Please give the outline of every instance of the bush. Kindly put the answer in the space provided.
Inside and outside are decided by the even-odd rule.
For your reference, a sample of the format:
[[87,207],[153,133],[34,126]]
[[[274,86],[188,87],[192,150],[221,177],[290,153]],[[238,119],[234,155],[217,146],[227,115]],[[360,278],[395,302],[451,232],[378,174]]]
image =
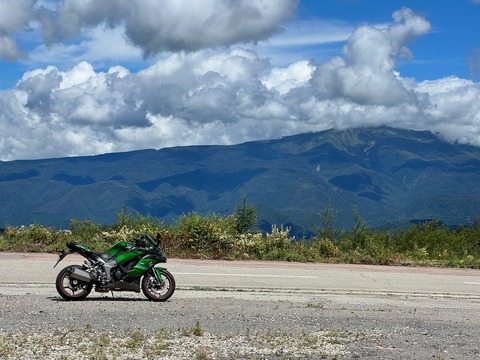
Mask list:
[[184,252],[200,258],[212,257],[217,258],[225,257],[233,247],[234,243],[233,237],[228,235],[227,229],[221,225],[225,225],[224,219],[216,214],[202,217],[197,213],[193,212],[186,215],[182,215],[177,222],[174,228],[173,233],[175,240],[178,244],[177,249]]
[[[168,257],[275,260],[292,261],[322,261],[373,264],[416,264],[480,268],[480,220],[472,227],[460,226],[453,231],[438,221],[433,221],[390,232],[371,229],[362,219],[355,208],[354,215],[354,226],[351,231],[333,229],[331,225],[336,213],[329,208],[323,219],[323,227],[317,230],[317,236],[310,240],[302,239],[298,240],[290,236],[290,227],[272,225],[270,232],[264,233],[248,231],[244,227],[239,231],[238,214],[223,216],[212,214],[201,216],[195,212],[183,215],[171,226],[156,218],[142,216],[138,214],[132,217],[124,208],[117,216],[117,223],[108,226],[100,225],[90,220],[71,220],[70,230],[58,230],[37,224],[17,227],[7,227],[0,235],[0,251],[39,252],[53,252],[66,248],[66,243],[72,241],[84,243],[97,251],[105,251],[118,241],[129,241],[147,231],[153,235],[162,234],[162,246]],[[240,208],[245,210],[249,208],[245,203]]]
[[328,259],[334,257],[338,256],[339,252],[339,248],[338,247],[332,240],[328,239],[323,239],[317,240],[319,239],[314,238],[311,243],[311,246],[316,249],[317,252],[320,257]]
[[246,244],[246,249],[247,253],[257,259],[266,260],[288,260],[287,257],[294,257],[291,253],[292,249],[292,244],[295,239],[294,237],[289,237],[290,228],[281,226],[280,230],[276,225],[272,225],[271,229],[271,233],[266,233],[264,238],[260,233],[252,234],[249,240]]
[[34,252],[54,252],[61,249],[72,239],[72,235],[70,231],[58,231],[53,228],[47,228],[38,224],[33,224],[28,226],[12,227],[7,227],[0,237],[0,251]]

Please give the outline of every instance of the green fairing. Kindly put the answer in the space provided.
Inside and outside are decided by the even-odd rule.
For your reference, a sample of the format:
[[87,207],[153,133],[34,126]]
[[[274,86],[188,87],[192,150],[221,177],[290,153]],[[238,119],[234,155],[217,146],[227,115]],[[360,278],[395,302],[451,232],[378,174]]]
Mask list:
[[131,260],[140,258],[140,257],[144,256],[144,253],[142,251],[138,250],[131,250],[131,251],[123,253],[119,255],[115,258],[117,262],[117,263],[124,264]]
[[92,251],[89,246],[88,246],[84,244],[77,244],[78,247],[85,250],[90,252]]
[[124,241],[120,241],[115,244],[114,245],[108,252],[108,254],[110,257],[114,257],[116,255],[120,252],[126,250],[126,248],[131,247],[134,245],[132,244]]
[[157,263],[158,263],[158,259],[147,258],[143,258],[145,259],[142,259],[137,263],[133,269],[127,272],[128,275],[134,277],[140,276],[144,274],[152,267]]

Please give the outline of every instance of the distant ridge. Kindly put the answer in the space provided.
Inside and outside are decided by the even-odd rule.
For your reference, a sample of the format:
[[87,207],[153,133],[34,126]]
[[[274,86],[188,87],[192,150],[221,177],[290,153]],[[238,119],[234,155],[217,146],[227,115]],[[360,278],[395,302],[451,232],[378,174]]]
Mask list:
[[350,228],[353,221],[353,208],[357,207],[362,218],[371,226],[378,227],[390,224],[399,226],[424,219],[438,219],[449,225],[471,224],[480,213],[480,149],[474,146],[448,143],[425,131],[414,131],[380,127],[343,130],[332,130],[297,135],[274,140],[260,141],[228,146],[191,146],[67,158],[0,162],[0,227],[37,223],[67,229],[71,218],[87,219],[106,224],[114,222],[116,213],[124,207],[135,213],[160,217],[172,222],[184,213],[195,211],[203,215],[214,212],[224,215],[232,213],[243,194],[247,194],[249,203],[256,204],[259,225],[268,230],[272,224],[293,226],[293,235],[311,234],[319,224],[317,214],[325,209],[328,204],[339,211],[337,227]]

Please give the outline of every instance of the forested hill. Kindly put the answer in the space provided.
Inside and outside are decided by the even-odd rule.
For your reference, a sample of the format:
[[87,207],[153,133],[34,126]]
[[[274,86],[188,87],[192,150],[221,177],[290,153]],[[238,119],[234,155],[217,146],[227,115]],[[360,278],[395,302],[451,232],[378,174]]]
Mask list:
[[430,133],[381,127],[343,130],[333,130],[291,136],[276,140],[260,141],[228,146],[192,146],[109,154],[94,156],[22,161],[0,162],[0,227],[35,223],[67,229],[71,218],[87,219],[106,224],[115,222],[115,214],[125,207],[133,212],[163,218],[170,222],[187,212],[230,214],[245,193],[250,204],[255,204],[260,227],[270,229],[271,224],[293,226],[293,234],[313,231],[314,227],[319,225],[318,216],[328,205],[339,210],[336,226],[349,229],[352,225],[354,207],[370,226],[397,225],[436,218],[449,225],[470,224],[480,213],[480,148],[466,145],[447,143]]

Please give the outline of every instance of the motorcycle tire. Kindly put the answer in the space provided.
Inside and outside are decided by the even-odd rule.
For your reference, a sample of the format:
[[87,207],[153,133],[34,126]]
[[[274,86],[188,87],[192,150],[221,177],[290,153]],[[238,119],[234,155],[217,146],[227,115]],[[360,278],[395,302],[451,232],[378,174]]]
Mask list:
[[[67,266],[58,273],[56,280],[56,288],[61,297],[67,300],[71,301],[82,300],[86,298],[92,290],[93,284],[92,282],[86,282],[70,277],[71,271],[72,266]],[[75,265],[73,266],[81,268],[81,266]]]
[[163,302],[169,299],[173,294],[175,290],[175,282],[174,278],[172,274],[166,270],[162,270],[161,273],[162,277],[160,283],[157,279],[153,271],[149,271],[148,273],[143,276],[141,285],[142,291],[147,298],[152,301],[158,301]]

